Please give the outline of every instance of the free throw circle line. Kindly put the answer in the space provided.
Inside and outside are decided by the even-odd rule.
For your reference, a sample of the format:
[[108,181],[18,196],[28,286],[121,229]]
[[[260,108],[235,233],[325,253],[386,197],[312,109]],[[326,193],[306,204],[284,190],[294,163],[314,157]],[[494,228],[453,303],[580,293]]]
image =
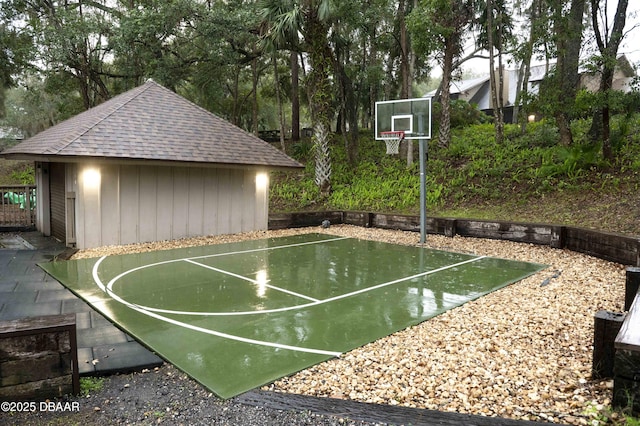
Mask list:
[[208,312],[186,311],[180,311],[149,307],[142,305],[137,305],[146,310],[160,313],[180,315],[205,316],[233,316],[248,315],[267,314],[283,312],[294,310],[301,309],[335,301],[388,286],[413,279],[422,277],[477,261],[485,258],[488,256],[479,256],[463,261],[406,277],[401,278],[344,294],[330,298],[309,303],[266,310],[262,310],[229,312]]
[[[268,251],[280,249],[284,248],[299,247],[309,245],[319,244],[349,239],[349,237],[337,237],[334,238],[312,241],[301,243],[287,244],[278,246],[259,248],[255,249],[241,250],[233,252],[217,253],[217,254],[197,256],[191,257],[185,259],[199,259],[232,255],[248,253],[252,253],[264,251]],[[178,260],[184,260],[183,258]]]
[[144,315],[181,327],[227,339],[241,342],[280,349],[338,357],[343,354],[340,352],[294,346],[246,338],[221,332],[197,326],[163,316],[155,312],[148,311],[142,306],[126,301],[110,289],[113,284],[113,279],[105,287],[98,275],[98,268],[100,264],[107,256],[103,256],[94,265],[92,272],[95,281],[99,288],[103,289],[112,299]]
[[[157,262],[136,267],[125,271],[116,276],[116,277],[110,281],[116,281],[126,275],[144,269],[166,264],[185,261],[188,260],[200,259],[247,253],[253,253],[263,251],[268,251],[283,248],[297,247],[302,246],[344,240],[350,237],[338,237],[329,239],[308,242],[282,245],[280,246],[267,247],[256,249],[245,250],[207,255],[184,258],[180,258]],[[97,277],[97,270],[93,270],[94,281],[98,284]],[[109,256],[102,256],[96,263],[100,263]],[[100,286],[104,290],[106,289]]]
[[262,282],[228,271],[217,268],[201,263],[195,261],[190,259],[185,259],[185,261],[195,265],[221,273],[225,274],[247,281],[251,282],[252,284],[259,285],[292,295],[301,298],[313,301],[319,301],[319,299],[314,298],[298,293],[291,291],[278,287],[267,284],[267,282]]

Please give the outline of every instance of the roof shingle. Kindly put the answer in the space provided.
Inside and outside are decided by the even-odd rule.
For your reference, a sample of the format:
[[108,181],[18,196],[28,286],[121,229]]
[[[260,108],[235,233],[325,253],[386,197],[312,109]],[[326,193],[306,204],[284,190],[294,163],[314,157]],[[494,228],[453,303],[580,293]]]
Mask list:
[[145,84],[115,97],[97,106],[58,124],[0,153],[4,156],[35,156],[91,157],[234,165],[260,166],[280,168],[298,168],[303,166],[266,142],[202,108],[149,79]]

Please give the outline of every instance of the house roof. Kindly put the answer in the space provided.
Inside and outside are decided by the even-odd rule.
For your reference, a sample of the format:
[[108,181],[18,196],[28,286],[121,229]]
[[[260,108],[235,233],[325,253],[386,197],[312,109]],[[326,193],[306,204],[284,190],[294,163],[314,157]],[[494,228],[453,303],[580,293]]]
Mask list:
[[0,155],[10,157],[38,158],[47,157],[53,162],[56,157],[75,158],[89,158],[181,162],[207,164],[271,167],[276,168],[298,168],[303,166],[266,142],[202,108],[158,84],[151,80],[144,84],[60,123],[0,153]]
[[[457,94],[462,93],[476,89],[482,85],[489,80],[489,76],[485,76],[476,78],[464,80],[451,80],[450,94]],[[435,89],[422,96],[426,98],[433,97],[437,94],[437,89]]]

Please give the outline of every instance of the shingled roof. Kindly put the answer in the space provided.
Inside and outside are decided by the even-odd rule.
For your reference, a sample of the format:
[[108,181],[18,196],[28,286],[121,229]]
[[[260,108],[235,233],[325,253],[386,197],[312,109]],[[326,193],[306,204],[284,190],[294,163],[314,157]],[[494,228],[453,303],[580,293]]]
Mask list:
[[8,157],[38,158],[47,157],[52,161],[59,157],[74,158],[88,158],[161,161],[227,165],[261,166],[272,168],[298,168],[303,166],[266,142],[202,108],[158,84],[150,80],[144,84],[60,123],[4,151],[0,155]]

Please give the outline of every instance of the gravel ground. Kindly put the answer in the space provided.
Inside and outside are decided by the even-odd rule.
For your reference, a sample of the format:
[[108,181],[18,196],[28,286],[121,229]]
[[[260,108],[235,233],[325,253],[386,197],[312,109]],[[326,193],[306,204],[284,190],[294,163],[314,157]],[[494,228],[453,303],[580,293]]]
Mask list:
[[[200,425],[256,426],[271,425],[289,425],[296,426],[319,425],[372,425],[373,423],[359,422],[337,417],[317,415],[307,411],[292,412],[244,405],[233,401],[223,401],[168,363],[153,370],[127,374],[122,374],[106,377],[100,390],[82,397],[71,397],[60,402],[62,408],[57,412],[9,413],[0,413],[0,424],[25,425],[142,425],[154,425],[158,424],[191,426]],[[65,402],[69,404],[68,409],[63,411]],[[78,410],[73,410],[73,403],[77,403]]]
[[[426,245],[434,248],[548,264],[548,268],[526,279],[445,313],[435,318],[354,350],[337,359],[330,360],[262,388],[279,392],[347,399],[358,401],[509,418],[582,425],[607,412],[611,401],[613,381],[591,380],[591,370],[594,315],[600,310],[619,311],[623,310],[625,266],[568,251],[541,246],[483,239],[451,238],[430,235]],[[79,399],[82,413],[77,413],[78,423],[105,424],[161,423],[180,424],[366,424],[338,418],[249,407],[229,401],[223,402],[167,364],[153,372],[113,376],[106,379],[104,388],[89,398]],[[135,252],[313,232],[319,232],[412,245],[419,245],[419,234],[412,232],[394,231],[340,225],[326,229],[313,228],[262,232],[87,250],[76,254],[74,258]],[[62,415],[40,414],[15,416],[16,423],[40,421],[47,416],[60,419]]]

